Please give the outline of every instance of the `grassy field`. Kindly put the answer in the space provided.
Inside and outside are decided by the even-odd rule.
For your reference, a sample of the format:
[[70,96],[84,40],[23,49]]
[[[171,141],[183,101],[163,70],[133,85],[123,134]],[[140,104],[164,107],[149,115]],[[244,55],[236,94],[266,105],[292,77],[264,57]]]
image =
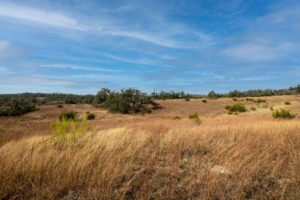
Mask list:
[[[300,96],[279,96],[277,97],[261,97],[267,102],[257,103],[242,98],[235,101],[226,97],[215,100],[209,100],[204,104],[201,99],[192,99],[191,101],[173,100],[158,101],[163,108],[152,113],[143,115],[139,114],[129,115],[111,114],[104,110],[87,105],[64,105],[62,109],[55,106],[41,106],[39,110],[20,117],[0,117],[0,199],[300,199]],[[89,127],[94,127],[95,131],[86,131],[84,139],[75,144],[66,142],[64,146],[58,146],[53,143],[50,128],[50,123],[56,120],[61,112],[72,110],[78,112],[82,118],[87,111],[97,114],[95,120],[87,122]],[[286,109],[298,114],[295,119],[274,119],[271,111],[281,108]],[[238,103],[244,104],[248,112],[230,115],[224,107]],[[196,112],[200,117],[199,124],[188,116]],[[291,105],[286,105],[287,100]]]

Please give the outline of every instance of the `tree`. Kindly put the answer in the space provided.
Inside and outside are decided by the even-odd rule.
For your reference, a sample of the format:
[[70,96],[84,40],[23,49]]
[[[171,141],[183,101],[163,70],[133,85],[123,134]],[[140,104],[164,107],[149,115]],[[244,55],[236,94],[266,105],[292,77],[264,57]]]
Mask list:
[[106,101],[108,96],[109,96],[111,92],[110,90],[106,88],[102,88],[97,94],[94,98],[93,103],[95,105],[103,105],[105,101]]

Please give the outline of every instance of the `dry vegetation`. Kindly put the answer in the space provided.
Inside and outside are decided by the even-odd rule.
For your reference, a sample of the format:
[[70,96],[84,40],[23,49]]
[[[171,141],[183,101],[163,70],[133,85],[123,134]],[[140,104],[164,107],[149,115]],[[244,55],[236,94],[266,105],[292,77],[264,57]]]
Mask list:
[[[182,100],[167,100],[158,102],[164,107],[150,114],[143,115],[139,114],[131,115],[110,114],[103,110],[86,105],[75,105],[59,108],[52,106],[41,106],[39,110],[20,117],[10,118],[0,117],[0,132],[1,136],[0,157],[0,199],[140,199],[300,199],[300,120],[299,115],[292,119],[273,119],[271,109],[287,109],[300,114],[300,97],[295,96],[265,97],[266,102],[258,103],[237,98],[236,102],[228,98],[210,100],[204,104],[201,99],[188,101]],[[62,147],[53,144],[50,133],[49,124],[58,118],[61,111],[77,111],[82,118],[88,110],[96,115],[95,120],[86,122],[97,129],[97,134],[87,131],[85,139],[74,145],[67,144]],[[249,111],[236,115],[228,115],[224,106],[242,102],[248,110],[254,106],[256,111]],[[188,116],[197,112],[202,123],[196,123]],[[292,105],[284,105],[287,100]]]

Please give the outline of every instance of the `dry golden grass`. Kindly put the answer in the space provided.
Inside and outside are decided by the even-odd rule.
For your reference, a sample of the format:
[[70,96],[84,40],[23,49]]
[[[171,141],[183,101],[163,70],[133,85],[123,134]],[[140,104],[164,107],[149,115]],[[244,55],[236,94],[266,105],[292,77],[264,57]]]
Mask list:
[[[136,199],[300,199],[300,117],[290,120],[277,120],[272,118],[270,109],[261,106],[257,107],[257,111],[251,111],[235,116],[228,116],[223,106],[234,102],[230,99],[211,100],[206,104],[201,103],[201,99],[188,102],[176,100],[170,100],[162,102],[164,109],[157,111],[150,115],[111,115],[102,110],[92,110],[87,106],[72,108],[83,113],[88,109],[96,114],[97,134],[77,146],[68,145],[63,148],[59,148],[51,143],[47,134],[40,136],[35,134],[19,140],[11,140],[4,142],[0,149],[0,199]],[[267,103],[275,107],[287,108],[299,114],[300,103],[297,97],[267,97]],[[189,113],[198,112],[202,123],[198,125],[188,118]],[[283,102],[287,100],[291,101],[293,105],[285,106]],[[243,102],[248,108],[254,104],[250,102]],[[173,120],[175,115],[182,116],[180,120]],[[8,124],[3,123],[6,128],[10,128]],[[224,171],[213,170],[220,168]],[[13,119],[24,119],[26,117]]]

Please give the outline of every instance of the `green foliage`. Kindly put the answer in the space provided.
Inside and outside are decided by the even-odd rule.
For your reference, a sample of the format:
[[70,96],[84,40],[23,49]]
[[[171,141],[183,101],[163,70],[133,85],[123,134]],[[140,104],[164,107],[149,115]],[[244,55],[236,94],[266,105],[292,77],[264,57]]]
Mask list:
[[281,110],[276,110],[272,112],[272,116],[275,118],[279,118],[290,119],[295,118],[297,114],[294,114],[289,111],[284,109],[279,109]]
[[201,122],[201,121],[197,112],[194,113],[190,115],[189,114],[189,119],[190,119],[194,120],[196,124],[200,124]]
[[37,110],[37,109],[33,103],[22,98],[16,98],[18,99],[13,99],[7,100],[9,101],[5,103],[0,110],[0,116],[19,116]]
[[221,97],[221,95],[216,93],[213,91],[212,91],[208,93],[207,97],[210,99],[216,99],[220,97]]
[[91,132],[95,133],[95,127],[91,127],[87,126],[87,121],[85,120],[81,121],[68,120],[64,118],[61,119],[63,120],[58,120],[53,123],[49,124],[52,132],[52,136],[54,136],[51,138],[55,146],[62,147],[66,146],[67,145],[77,145],[81,144],[84,140],[84,139],[88,139],[88,136],[92,136],[87,133],[93,131]]
[[111,92],[110,90],[106,88],[102,88],[97,94],[94,99],[93,102],[94,105],[102,106],[104,104]]
[[103,103],[104,98],[102,98],[101,103],[103,107],[107,108],[110,112],[115,113],[121,113],[125,114],[130,113],[151,113],[153,108],[154,109],[159,108],[159,104],[155,103],[150,97],[136,89],[128,89],[124,90],[121,90],[121,92],[117,92],[113,91],[113,92],[106,93],[105,100]]
[[246,109],[244,105],[242,104],[233,104],[235,105],[230,105],[232,106],[228,105],[224,108],[230,112],[246,112]]
[[194,98],[198,98],[202,95],[193,95],[182,92],[184,91],[179,92],[169,91],[171,92],[161,91],[159,92],[153,92],[151,95],[152,98],[157,99],[163,99],[161,100],[170,99],[183,99]]
[[73,111],[68,111],[70,112],[62,112],[59,117],[59,120],[62,121],[77,121],[78,119],[78,115],[77,113]]
[[291,102],[287,101],[283,104],[287,105],[291,105]]
[[96,116],[95,114],[88,112],[87,112],[85,116],[85,119],[90,120],[94,120]]

